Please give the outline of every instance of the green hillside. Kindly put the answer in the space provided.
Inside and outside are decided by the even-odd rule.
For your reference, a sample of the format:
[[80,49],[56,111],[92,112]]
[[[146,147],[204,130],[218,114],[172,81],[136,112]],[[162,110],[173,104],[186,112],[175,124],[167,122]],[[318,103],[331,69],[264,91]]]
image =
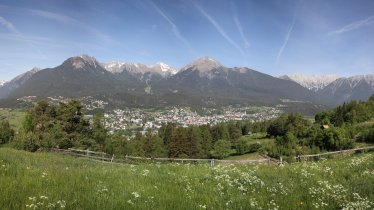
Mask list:
[[176,209],[374,209],[374,154],[366,154],[314,163],[298,163],[282,166],[244,166],[222,165],[211,167],[207,165],[149,164],[136,165],[100,163],[90,160],[48,153],[32,153],[5,148],[0,148],[0,209]]

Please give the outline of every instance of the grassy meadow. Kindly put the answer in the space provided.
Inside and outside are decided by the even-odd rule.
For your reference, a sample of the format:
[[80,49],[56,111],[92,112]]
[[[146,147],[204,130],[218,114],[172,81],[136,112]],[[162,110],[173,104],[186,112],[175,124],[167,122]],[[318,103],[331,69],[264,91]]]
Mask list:
[[142,164],[136,165],[103,163],[81,158],[77,158],[51,153],[32,153],[5,148],[0,148],[0,209],[176,209],[350,209],[374,209],[374,154],[361,154],[349,157],[344,157],[313,163],[298,163],[281,166],[220,165],[212,167],[208,165],[152,164]]
[[24,118],[26,114],[26,111],[18,110],[16,109],[0,108],[0,120],[5,119],[9,120],[9,122],[12,127],[12,128],[16,129],[20,128],[21,124],[21,122]]
[[[269,144],[274,142],[276,140],[273,138],[268,138],[266,135],[266,133],[252,133],[254,134],[246,135],[239,138],[242,139],[246,141],[248,145],[253,144],[260,144],[261,146],[265,146]],[[236,155],[235,152],[237,151],[233,150],[232,154],[228,157],[224,158],[226,160],[254,160],[263,159],[264,157],[260,155],[260,153],[259,151],[253,152],[249,152],[245,154],[240,155]]]

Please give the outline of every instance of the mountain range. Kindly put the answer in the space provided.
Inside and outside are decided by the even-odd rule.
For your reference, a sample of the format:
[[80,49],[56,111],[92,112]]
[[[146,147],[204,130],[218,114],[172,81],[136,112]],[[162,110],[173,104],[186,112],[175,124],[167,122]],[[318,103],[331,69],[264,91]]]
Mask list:
[[366,75],[359,75],[345,78],[344,76],[340,78],[335,75],[317,75],[307,76],[300,74],[295,75],[287,75],[280,77],[280,78],[294,81],[307,88],[317,93],[320,97],[325,98],[330,100],[334,105],[353,100],[367,100],[374,92],[374,74]]
[[216,106],[240,104],[261,105],[272,105],[281,104],[285,101],[291,101],[311,107],[317,107],[321,105],[331,105],[339,102],[331,99],[332,95],[340,100],[361,99],[368,97],[368,93],[373,93],[373,77],[368,75],[362,81],[358,76],[354,82],[346,82],[338,79],[328,84],[324,83],[322,87],[314,89],[298,81],[292,77],[286,77],[278,78],[244,67],[227,68],[212,58],[204,57],[195,60],[178,70],[163,63],[157,63],[153,65],[147,65],[136,63],[113,62],[107,63],[101,63],[93,57],[86,55],[70,57],[57,67],[43,69],[35,68],[3,84],[0,88],[0,97],[4,100],[13,100],[25,96],[35,96],[39,98],[45,98],[51,96],[78,97],[90,96],[107,101],[114,106],[155,106],[176,105],[199,106]]
[[308,75],[298,74],[294,74],[292,75],[285,75],[280,77],[280,78],[294,81],[307,88],[313,91],[317,92],[320,90],[321,90],[329,84],[339,78],[337,75]]

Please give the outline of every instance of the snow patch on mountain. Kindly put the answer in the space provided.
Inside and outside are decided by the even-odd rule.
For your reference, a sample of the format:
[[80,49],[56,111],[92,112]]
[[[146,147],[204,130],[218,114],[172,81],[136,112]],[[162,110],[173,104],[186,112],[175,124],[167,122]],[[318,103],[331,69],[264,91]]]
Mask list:
[[108,63],[104,63],[102,64],[104,68],[108,71],[112,73],[121,73],[123,70],[122,66],[126,64],[125,63],[117,61],[115,61]]
[[299,74],[296,74],[292,75],[286,75],[279,78],[291,80],[296,82],[302,86],[307,88],[311,90],[316,92],[322,89],[331,83],[339,78],[337,75],[307,75]]
[[139,75],[143,75],[146,73],[156,74],[160,74],[161,76],[166,77],[171,76],[177,73],[177,70],[164,63],[160,62],[157,63],[152,65],[148,65],[137,63],[127,63],[116,61],[112,61],[114,62],[106,63],[102,64],[103,67],[108,71],[115,74],[117,73],[121,73],[124,71],[126,71],[132,74]]
[[177,70],[164,63],[160,62],[157,63],[153,65],[150,65],[149,68],[156,70],[154,71],[162,72],[166,74],[175,75],[177,72]]

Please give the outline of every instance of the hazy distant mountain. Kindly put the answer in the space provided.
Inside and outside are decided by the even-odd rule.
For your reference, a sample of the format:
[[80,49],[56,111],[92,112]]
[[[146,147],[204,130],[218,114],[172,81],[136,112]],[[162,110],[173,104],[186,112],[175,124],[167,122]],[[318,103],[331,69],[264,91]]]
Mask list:
[[341,104],[342,102],[346,102],[352,100],[367,100],[374,92],[374,74],[370,75],[355,76],[347,78],[340,78],[331,83],[321,90],[317,91],[319,95],[329,98],[333,100],[334,104]]
[[3,83],[3,84],[0,88],[0,98],[3,98],[10,94],[10,92],[16,89],[21,86],[31,77],[36,73],[41,70],[40,68],[36,67],[34,67],[34,68],[18,76],[7,82]]
[[0,87],[2,87],[6,81],[4,80],[0,80]]
[[322,89],[328,85],[332,82],[339,78],[337,75],[311,75],[309,76],[301,74],[296,74],[292,75],[285,75],[280,77],[281,79],[285,79],[294,81],[303,86],[304,87],[305,87],[316,92]]
[[288,101],[312,105],[325,103],[316,93],[305,88],[293,81],[276,78],[247,68],[227,68],[212,58],[204,57],[193,61],[178,71],[161,62],[149,66],[142,64],[115,62],[104,64],[99,62],[93,57],[82,55],[70,58],[57,67],[30,71],[12,80],[0,88],[1,98],[14,99],[24,96],[36,96],[40,98],[51,96],[60,96],[71,97],[92,96],[105,100],[114,105],[141,106],[183,105],[196,106],[215,106],[235,104],[275,105]]

